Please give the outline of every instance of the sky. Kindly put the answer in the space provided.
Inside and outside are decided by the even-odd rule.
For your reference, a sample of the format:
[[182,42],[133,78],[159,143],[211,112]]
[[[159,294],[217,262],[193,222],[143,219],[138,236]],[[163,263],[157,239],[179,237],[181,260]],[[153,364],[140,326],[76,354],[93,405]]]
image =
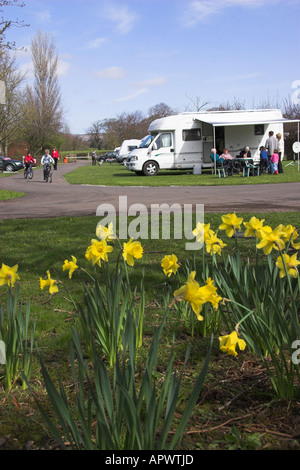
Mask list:
[[17,64],[26,75],[26,83],[32,83],[33,73],[30,50],[31,40],[39,30],[50,35],[54,42],[59,59],[58,75],[66,121],[73,134],[84,134],[93,122],[116,117],[123,113],[141,112],[146,116],[150,108],[160,103],[165,103],[177,112],[194,111],[196,102],[211,107],[237,99],[249,109],[256,108],[268,101],[276,105],[296,94],[295,86],[300,86],[300,0],[28,0],[24,0],[24,8],[13,6],[5,9],[5,14],[11,19],[19,19],[30,26],[9,28],[7,39],[16,41],[18,49],[15,53]]

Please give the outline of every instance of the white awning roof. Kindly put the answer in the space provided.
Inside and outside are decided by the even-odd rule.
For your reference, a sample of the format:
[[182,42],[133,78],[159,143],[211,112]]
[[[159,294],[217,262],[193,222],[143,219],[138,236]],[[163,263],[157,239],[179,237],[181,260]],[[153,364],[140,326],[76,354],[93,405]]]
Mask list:
[[210,124],[214,127],[223,126],[232,126],[251,125],[262,124],[293,123],[299,123],[300,120],[293,120],[281,118],[269,119],[257,118],[259,119],[247,119],[227,121],[217,120],[215,115],[204,115],[200,117],[194,118],[195,121],[206,122],[204,123]]

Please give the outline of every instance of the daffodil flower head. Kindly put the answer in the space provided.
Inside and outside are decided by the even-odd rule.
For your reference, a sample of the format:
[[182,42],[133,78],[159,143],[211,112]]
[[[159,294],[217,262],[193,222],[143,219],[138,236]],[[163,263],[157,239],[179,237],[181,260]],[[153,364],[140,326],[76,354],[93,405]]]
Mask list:
[[239,217],[237,217],[235,213],[231,213],[233,214],[227,214],[222,216],[222,222],[223,222],[219,227],[220,230],[225,230],[228,237],[231,238],[236,232],[236,230],[240,230],[241,229],[241,225],[243,221],[243,218]]
[[276,266],[279,268],[280,272],[280,277],[282,278],[286,276],[286,271],[287,270],[288,275],[289,275],[295,279],[298,275],[298,268],[296,268],[300,265],[300,261],[297,260],[297,253],[296,253],[291,256],[290,256],[285,253],[283,253],[283,260],[281,256],[277,257]]
[[238,345],[238,346],[241,351],[245,349],[246,347],[246,343],[243,339],[239,339],[236,331],[234,331],[229,334],[230,335],[226,335],[219,337],[220,346],[220,350],[229,354],[230,355],[237,356],[236,346]]
[[78,269],[77,261],[76,256],[75,258],[72,254],[72,261],[68,261],[67,258],[64,262],[63,269],[63,271],[68,270],[69,270],[69,277],[71,280],[74,271],[77,269]]
[[206,224],[198,222],[196,227],[192,232],[195,237],[196,237],[196,241],[203,244],[204,243],[206,242],[207,237],[214,233],[212,229],[210,229],[210,224]]
[[178,260],[176,256],[177,255],[171,254],[173,255],[166,255],[163,259],[161,263],[161,265],[163,269],[165,275],[169,277],[173,274],[177,274],[176,273],[179,267]]
[[212,255],[214,254],[218,254],[221,255],[221,249],[227,246],[217,235],[215,232],[211,231],[213,233],[210,233],[205,242],[206,244],[206,251]]
[[174,292],[174,297],[176,301],[180,301],[184,300],[189,302],[193,311],[196,315],[198,320],[202,322],[203,318],[200,314],[205,303],[209,301],[215,308],[221,299],[216,293],[216,287],[214,287],[213,282],[210,278],[206,280],[206,285],[201,287],[195,279],[196,272],[192,270],[186,283],[186,284]]
[[263,226],[259,228],[257,228],[257,238],[260,240],[265,236],[270,233],[272,232],[272,228],[269,226]]
[[257,236],[258,232],[263,226],[265,219],[263,219],[261,220],[255,217],[252,217],[249,222],[244,222],[246,229],[244,233],[244,236],[247,237]]
[[285,243],[283,239],[284,233],[281,226],[277,226],[273,231],[263,233],[262,230],[260,234],[261,238],[260,242],[256,245],[258,249],[263,249],[265,255],[267,255],[271,253],[272,249],[279,250],[283,250],[285,247]]
[[283,234],[283,239],[286,243],[287,242],[291,241],[292,246],[296,249],[300,249],[300,242],[295,242],[295,239],[298,238],[299,235],[295,227],[291,225],[287,225],[287,226],[280,225],[279,227],[281,227]]
[[107,244],[106,240],[103,240],[99,241],[95,239],[91,239],[91,244],[87,249],[85,255],[86,259],[93,262],[92,263],[93,265],[97,264],[101,267],[101,260],[107,262],[108,260],[108,253],[113,251],[113,247]]
[[20,280],[18,273],[17,275],[18,265],[11,267],[8,266],[3,263],[2,262],[2,266],[0,270],[0,286],[7,284],[9,286],[14,287],[16,280]]
[[42,291],[45,287],[49,287],[49,293],[52,294],[58,292],[58,288],[56,284],[57,282],[57,281],[51,278],[50,272],[51,271],[47,270],[47,279],[45,280],[44,281],[41,277],[40,280],[40,287]]
[[123,257],[127,263],[128,265],[133,266],[134,264],[134,259],[138,259],[142,258],[143,254],[143,249],[140,242],[138,241],[134,241],[131,237],[130,239],[127,243],[123,243],[123,254],[122,252]]
[[96,230],[96,236],[101,240],[105,239],[105,240],[109,241],[114,239],[115,237],[113,229],[113,224],[111,221],[108,226],[108,227],[98,224]]

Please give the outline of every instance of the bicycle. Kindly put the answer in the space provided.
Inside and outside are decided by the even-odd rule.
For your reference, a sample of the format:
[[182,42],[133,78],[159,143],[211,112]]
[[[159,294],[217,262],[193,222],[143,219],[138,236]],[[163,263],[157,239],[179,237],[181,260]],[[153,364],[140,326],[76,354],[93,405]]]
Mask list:
[[52,182],[52,178],[53,172],[52,168],[50,164],[47,164],[46,166],[45,177],[45,181],[48,182],[48,180],[51,184]]
[[30,164],[29,167],[25,167],[24,172],[24,179],[27,179],[27,177],[30,179],[34,178],[33,177],[33,172],[32,167]]

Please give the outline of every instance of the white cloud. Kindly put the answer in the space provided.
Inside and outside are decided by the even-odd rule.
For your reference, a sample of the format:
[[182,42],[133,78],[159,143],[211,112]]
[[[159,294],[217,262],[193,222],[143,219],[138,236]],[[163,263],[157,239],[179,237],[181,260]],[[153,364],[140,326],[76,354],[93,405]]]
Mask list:
[[84,49],[90,49],[88,50],[98,49],[101,45],[107,41],[107,39],[100,37],[98,37],[88,42]]
[[65,61],[61,59],[58,60],[57,71],[57,76],[60,77],[67,76],[71,65],[70,62]]
[[149,91],[148,88],[140,88],[135,92],[129,95],[116,99],[115,101],[119,102],[128,101],[133,99],[139,96],[148,92]]
[[133,27],[137,19],[137,15],[134,13],[128,10],[127,6],[122,6],[118,4],[114,4],[109,6],[104,10],[103,15],[106,19],[111,21],[115,23],[117,29],[121,34],[125,34],[129,32]]
[[43,29],[42,27],[43,23],[51,23],[51,14],[49,10],[42,10],[44,11],[35,12],[35,16],[37,17],[39,23],[41,23],[41,29]]
[[164,77],[155,77],[157,78],[152,78],[148,79],[138,82],[135,83],[134,86],[139,87],[137,88],[156,86],[160,86],[165,84],[166,82],[166,78]]
[[227,76],[221,77],[223,76],[218,77],[214,77],[209,80],[205,80],[205,82],[207,82],[212,83],[212,82],[216,83],[233,82],[238,81],[249,80],[260,77],[261,75],[261,73],[257,73],[253,72],[255,73],[243,74],[232,76]]
[[225,8],[236,7],[243,7],[254,8],[262,6],[266,4],[273,5],[277,1],[281,0],[213,0],[215,1],[207,0],[192,0],[189,5],[184,16],[184,25],[187,27],[192,26],[199,22],[204,21],[213,16],[221,13]]
[[120,79],[126,76],[127,73],[125,69],[120,67],[114,66],[107,68],[94,72],[92,75],[97,78],[114,79]]

